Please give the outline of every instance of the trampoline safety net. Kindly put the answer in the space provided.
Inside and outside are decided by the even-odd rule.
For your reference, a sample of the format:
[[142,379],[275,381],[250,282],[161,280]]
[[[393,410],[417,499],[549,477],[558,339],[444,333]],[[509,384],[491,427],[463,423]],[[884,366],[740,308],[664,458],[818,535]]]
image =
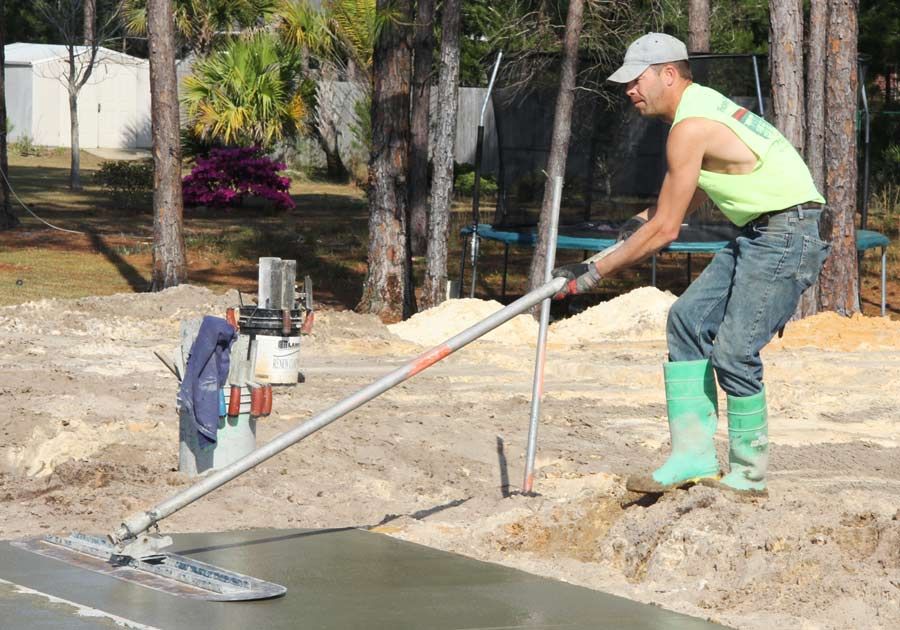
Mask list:
[[[580,73],[573,111],[571,136],[566,165],[560,225],[583,232],[595,229],[607,233],[617,224],[652,203],[659,191],[666,167],[664,154],[668,125],[657,119],[642,119],[631,106],[621,86],[605,82],[605,76],[589,71]],[[502,74],[492,94],[492,103],[497,136],[498,154],[495,170],[498,192],[492,223],[497,228],[520,228],[537,225],[544,189],[545,173],[550,148],[556,99],[559,87],[559,61],[554,59],[523,82]],[[690,60],[695,81],[718,90],[749,109],[760,112],[760,95],[767,94],[769,89],[765,58],[748,55],[701,55]],[[689,219],[693,240],[721,240],[730,224],[719,211],[710,206],[701,210]],[[714,233],[704,237],[703,226],[709,226]]]

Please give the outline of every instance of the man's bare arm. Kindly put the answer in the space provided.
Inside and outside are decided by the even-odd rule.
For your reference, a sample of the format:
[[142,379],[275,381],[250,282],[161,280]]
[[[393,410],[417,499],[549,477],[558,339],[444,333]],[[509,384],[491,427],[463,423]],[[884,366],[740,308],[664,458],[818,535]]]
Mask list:
[[[701,206],[710,199],[703,189],[697,188],[692,198],[685,216],[690,215],[697,211]],[[646,208],[635,216],[640,217],[646,221],[652,218],[656,212],[656,204],[655,204]]]
[[702,125],[692,120],[686,120],[672,128],[666,147],[668,168],[656,205],[647,210],[648,221],[625,241],[619,249],[597,263],[597,269],[602,276],[607,276],[647,258],[676,239],[685,216],[702,204],[706,197],[697,187],[705,146]]

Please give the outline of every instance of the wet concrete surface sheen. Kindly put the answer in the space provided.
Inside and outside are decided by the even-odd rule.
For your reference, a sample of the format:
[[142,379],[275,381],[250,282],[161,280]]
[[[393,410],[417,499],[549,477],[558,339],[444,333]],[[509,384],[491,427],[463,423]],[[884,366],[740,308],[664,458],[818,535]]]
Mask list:
[[[711,630],[722,626],[610,595],[356,529],[331,530],[260,530],[224,533],[175,535],[174,552],[287,586],[287,595],[278,599],[253,602],[206,602],[180,598],[79,568],[0,543],[0,579],[156,628],[171,629],[206,627],[217,630],[255,628],[280,629],[389,629],[418,628],[439,630],[530,629],[565,628],[571,630],[605,628],[624,630]],[[20,593],[0,582],[0,612],[5,627],[29,630],[40,628],[110,628],[108,620],[78,617],[76,608]]]

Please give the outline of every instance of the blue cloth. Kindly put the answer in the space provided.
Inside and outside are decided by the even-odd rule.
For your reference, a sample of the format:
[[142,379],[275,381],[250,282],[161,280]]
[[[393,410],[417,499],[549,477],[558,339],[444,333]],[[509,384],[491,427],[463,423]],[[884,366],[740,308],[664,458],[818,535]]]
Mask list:
[[180,408],[190,414],[198,434],[199,446],[206,447],[216,442],[219,417],[221,389],[226,383],[230,362],[230,349],[237,336],[235,328],[224,319],[205,315],[190,351],[178,397]]
[[815,282],[830,248],[818,235],[819,210],[806,210],[801,218],[795,213],[784,213],[771,218],[766,225],[748,224],[737,238],[720,251],[701,274],[671,307],[666,325],[670,361],[686,361],[710,358],[722,389],[731,396],[746,397],[762,391],[763,373],[760,351],[792,316],[804,290]]

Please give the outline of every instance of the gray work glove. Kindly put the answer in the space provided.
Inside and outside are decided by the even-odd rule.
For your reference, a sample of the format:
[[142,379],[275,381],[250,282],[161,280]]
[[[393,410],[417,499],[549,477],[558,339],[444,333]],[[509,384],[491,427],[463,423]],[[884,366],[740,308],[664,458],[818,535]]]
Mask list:
[[644,225],[648,221],[638,214],[629,219],[621,226],[617,235],[616,242],[620,242],[625,240]]
[[562,277],[567,279],[566,285],[557,293],[552,298],[558,300],[570,295],[574,295],[583,293],[597,286],[602,278],[598,271],[595,263],[584,263],[582,262],[563,266],[553,269],[552,274],[554,278]]

